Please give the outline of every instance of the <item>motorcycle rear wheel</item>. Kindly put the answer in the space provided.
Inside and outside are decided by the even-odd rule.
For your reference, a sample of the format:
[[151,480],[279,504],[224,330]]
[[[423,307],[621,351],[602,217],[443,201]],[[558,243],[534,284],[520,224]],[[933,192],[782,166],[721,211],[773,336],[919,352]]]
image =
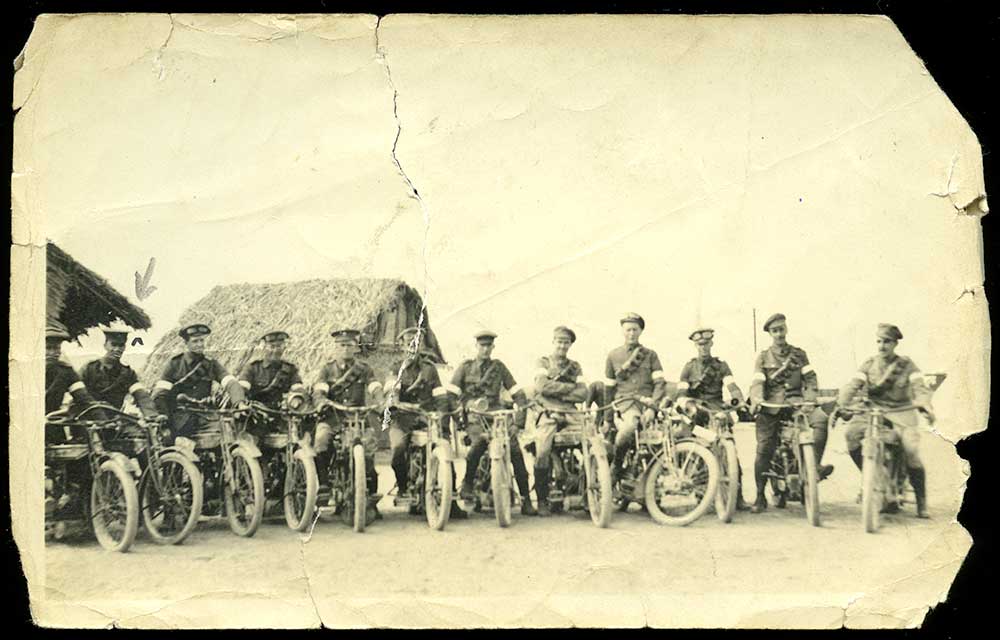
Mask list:
[[[169,545],[178,544],[184,541],[196,527],[202,509],[204,494],[204,481],[201,473],[195,464],[178,452],[168,452],[160,456],[161,485],[167,496],[157,495],[158,488],[150,476],[152,468],[147,468],[141,479],[139,487],[140,510],[144,526],[152,539],[158,544]],[[170,522],[177,522],[178,515],[180,527],[169,527]]]

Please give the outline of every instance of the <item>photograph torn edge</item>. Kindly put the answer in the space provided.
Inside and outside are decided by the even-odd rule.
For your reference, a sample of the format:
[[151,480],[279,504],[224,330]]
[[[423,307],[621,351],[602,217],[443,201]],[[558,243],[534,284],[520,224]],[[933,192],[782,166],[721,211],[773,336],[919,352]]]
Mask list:
[[[44,234],[39,232],[44,225],[34,224],[42,214],[30,210],[25,193],[31,174],[30,168],[24,173],[12,173],[12,221],[13,225],[11,258],[12,280],[17,285],[32,271],[44,273],[44,259],[38,250],[45,247]],[[386,80],[392,91],[392,110],[397,125],[392,149],[388,150],[401,178],[406,184],[412,198],[418,201],[425,222],[423,304],[426,312],[428,297],[426,241],[430,223],[430,208],[406,172],[396,152],[403,135],[403,121],[399,107],[399,93],[393,82],[388,56],[380,40],[379,30],[383,17],[366,16],[374,21],[372,32],[374,43],[373,62],[384,67]],[[979,162],[979,174],[965,184],[955,176],[961,159],[956,153],[952,158],[943,187],[930,191],[927,195],[946,200],[956,216],[982,217],[990,211],[983,187],[983,178]],[[40,347],[41,341],[31,339],[41,326],[31,321],[31,314],[18,314],[12,304],[10,314],[12,339],[10,347],[9,364],[18,388],[25,390],[24,380],[28,379],[27,368],[33,359],[24,357],[22,348],[27,344]],[[852,617],[870,618],[874,615],[880,622],[876,626],[888,625],[919,626],[927,612],[936,604],[947,599],[947,589],[937,592],[937,601],[928,602],[926,606],[906,609],[911,615],[902,617],[864,606],[867,593],[851,598],[843,607],[842,626],[851,626]],[[32,579],[44,574],[44,566],[37,567],[25,546],[25,513],[31,513],[27,507],[26,492],[15,492],[12,478],[12,496],[11,507],[15,533],[30,591],[34,585],[35,597],[31,597],[33,616],[38,620],[36,613],[40,588],[45,588]],[[286,16],[270,26],[275,27],[270,37],[249,39],[266,42],[297,36],[298,32],[298,20],[307,16]],[[929,571],[947,570],[953,579],[971,543],[971,537],[954,519],[949,530],[957,528],[965,538],[965,548],[960,550],[947,545],[954,553],[954,560],[932,567]],[[983,282],[968,286],[958,293],[955,302],[982,304]],[[23,416],[28,403],[38,401],[40,396],[25,395],[15,396],[13,384],[10,402],[15,414]],[[14,101],[13,110],[18,113],[32,97],[44,70],[44,60],[30,88]],[[13,452],[24,450],[19,446],[22,432],[17,421],[12,420],[10,433],[11,469],[15,468]],[[30,38],[13,63],[18,76],[26,72],[32,42]],[[306,582],[308,595],[313,602],[313,612],[321,627],[323,623],[309,580],[304,561],[304,546],[299,547],[303,563],[303,578]],[[154,68],[159,63],[160,57],[169,44],[176,23],[174,15],[170,14],[170,30],[153,59]],[[18,292],[17,300],[39,309],[38,300],[27,300],[22,294],[38,289],[29,284],[19,287],[11,287]],[[50,45],[54,30],[48,32],[49,39],[40,41],[37,46],[43,49],[39,55],[44,56],[44,49]],[[37,473],[38,465],[31,465],[30,460],[19,460],[26,474],[33,469]],[[107,616],[110,627],[128,621]],[[932,433],[953,445],[957,443],[932,428]],[[961,435],[960,440],[986,428],[984,424],[980,429]],[[246,16],[242,17],[259,26],[265,26]],[[16,503],[13,497],[15,493],[23,498]],[[292,25],[291,31],[276,25]],[[914,575],[902,579],[916,579],[920,576]],[[420,317],[422,323],[427,315],[423,312]],[[967,462],[963,472],[968,477]],[[101,612],[92,609],[93,613],[104,616]],[[308,541],[307,537],[300,542],[302,546]],[[215,31],[205,31],[214,35],[220,35]],[[984,254],[980,242],[980,256]],[[959,491],[964,495],[964,484]],[[762,612],[756,618],[768,613]]]

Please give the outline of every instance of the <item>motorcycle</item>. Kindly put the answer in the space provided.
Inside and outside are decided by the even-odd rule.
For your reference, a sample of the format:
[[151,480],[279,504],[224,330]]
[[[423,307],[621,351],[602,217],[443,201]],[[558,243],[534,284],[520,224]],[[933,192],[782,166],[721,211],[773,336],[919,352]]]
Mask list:
[[[648,424],[640,423],[635,432],[633,445],[625,454],[622,473],[616,484],[615,502],[620,510],[626,510],[630,501],[643,504],[657,523],[674,526],[686,526],[701,517],[711,505],[717,489],[719,473],[718,463],[711,451],[692,436],[689,417],[669,406],[657,407],[640,397],[628,397],[614,400],[612,408],[617,412],[626,404],[654,410],[654,420]],[[694,433],[706,436],[709,430],[696,426]]]
[[319,484],[314,452],[308,434],[308,425],[314,423],[316,416],[315,412],[301,412],[307,401],[305,394],[289,393],[282,403],[281,409],[277,410],[258,402],[250,402],[250,409],[256,413],[256,420],[280,424],[283,430],[269,431],[260,438],[261,458],[264,477],[265,512],[268,504],[275,505],[281,504],[285,521],[288,527],[296,531],[305,531],[313,521],[317,507]]
[[[339,423],[340,428],[335,430],[331,444],[332,454],[328,470],[329,492],[320,496],[320,503],[332,505],[334,513],[340,515],[352,523],[354,531],[363,532],[365,528],[374,518],[374,506],[381,497],[376,493],[368,496],[365,442],[371,438],[366,418],[369,413],[380,409],[379,405],[350,406],[327,401],[318,409],[324,413],[327,407],[344,414],[346,418]],[[369,500],[373,508],[369,514]]]
[[487,410],[473,406],[466,409],[468,414],[477,416],[482,422],[488,433],[488,452],[481,457],[474,477],[473,488],[476,495],[474,509],[477,513],[485,508],[493,510],[497,523],[501,527],[509,526],[512,519],[512,505],[515,499],[514,495],[510,445],[511,439],[510,435],[517,409],[501,409]]
[[252,537],[260,526],[264,509],[264,496],[263,475],[259,460],[261,453],[250,437],[237,425],[237,419],[245,415],[246,410],[223,407],[213,398],[197,400],[180,393],[177,399],[178,408],[193,414],[204,416],[210,425],[194,432],[191,437],[177,436],[174,446],[191,451],[196,455],[204,483],[205,506],[209,515],[226,518],[232,532],[242,537]]
[[789,499],[801,501],[805,507],[807,519],[812,526],[821,526],[818,487],[819,479],[816,459],[813,446],[814,438],[809,418],[816,406],[814,402],[797,401],[786,403],[760,402],[759,407],[779,409],[780,428],[778,445],[771,460],[769,470],[764,474],[779,507],[783,507]]
[[[723,522],[730,523],[736,510],[740,488],[739,463],[733,430],[733,424],[738,421],[734,409],[715,409],[703,401],[688,398],[677,408],[694,421],[699,429],[695,435],[703,441],[715,457],[719,465],[719,481],[714,500],[716,515]],[[701,423],[707,423],[708,434],[700,429],[707,428]],[[739,402],[733,402],[733,407],[739,406]]]
[[[577,410],[554,410],[535,403],[535,410],[557,422],[557,430],[553,438],[551,457],[552,474],[548,502],[552,511],[556,513],[566,510],[587,509],[594,524],[601,528],[608,528],[614,509],[611,474],[606,442],[595,426],[595,415],[604,408]],[[583,424],[570,426],[567,418],[571,415],[580,417]]]
[[[840,409],[830,417],[832,423],[841,412],[864,415],[867,419],[867,426],[862,443],[862,519],[865,532],[874,533],[880,528],[880,513],[891,505],[897,507],[905,502],[914,503],[912,488],[909,484],[907,464],[899,432],[885,416],[914,410],[921,411],[920,407],[911,405],[895,408],[879,407],[869,400],[864,399],[854,405]],[[924,417],[933,423],[928,414]]]
[[203,498],[203,479],[197,466],[198,458],[192,449],[181,446],[165,446],[161,432],[159,420],[148,420],[106,407],[105,413],[115,415],[122,425],[107,442],[108,449],[138,460],[142,470],[138,483],[139,507],[143,525],[155,543],[166,545],[179,544],[185,540],[195,528],[202,510]]
[[409,506],[425,515],[428,525],[435,530],[443,530],[449,520],[454,492],[454,473],[453,469],[454,451],[450,439],[443,435],[442,422],[445,415],[454,415],[436,411],[423,411],[418,404],[397,402],[393,405],[394,409],[424,417],[425,429],[415,429],[410,432],[408,459],[408,479],[410,487],[423,487],[405,495],[397,496],[396,504]]
[[108,551],[127,552],[135,540],[139,521],[139,502],[135,482],[141,471],[137,462],[121,453],[106,450],[103,439],[107,429],[105,421],[85,420],[85,414],[110,407],[94,404],[72,417],[65,411],[52,412],[46,416],[45,459],[45,531],[57,539],[63,538],[70,523],[89,523],[98,542]]

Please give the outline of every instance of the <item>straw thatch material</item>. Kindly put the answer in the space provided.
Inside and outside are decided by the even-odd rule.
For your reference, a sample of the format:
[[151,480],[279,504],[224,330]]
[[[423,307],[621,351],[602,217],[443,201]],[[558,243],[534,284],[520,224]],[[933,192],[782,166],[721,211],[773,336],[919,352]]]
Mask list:
[[[318,279],[289,283],[219,285],[181,315],[180,325],[161,339],[148,359],[143,376],[150,383],[157,379],[172,356],[183,351],[183,342],[176,329],[195,323],[207,323],[212,329],[207,348],[208,355],[216,358],[234,375],[245,364],[263,355],[258,339],[268,330],[284,330],[290,334],[284,358],[298,366],[304,381],[309,384],[315,379],[323,365],[332,358],[333,339],[329,333],[336,328],[354,328],[361,331],[362,357],[374,368],[379,380],[384,380],[401,353],[395,345],[395,338],[404,328],[418,325],[423,305],[420,294],[398,279]],[[444,357],[424,314],[425,344],[443,363]]]
[[146,313],[117,291],[105,280],[79,263],[49,240],[47,244],[47,297],[46,320],[57,320],[65,326],[73,339],[102,324],[110,324],[117,319],[137,330],[149,329],[152,323]]

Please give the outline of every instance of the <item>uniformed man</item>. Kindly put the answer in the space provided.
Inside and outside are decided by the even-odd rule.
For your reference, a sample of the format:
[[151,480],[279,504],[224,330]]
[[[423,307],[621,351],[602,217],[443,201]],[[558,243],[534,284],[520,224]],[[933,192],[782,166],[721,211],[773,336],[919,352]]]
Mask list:
[[70,339],[70,335],[63,324],[58,321],[50,320],[46,327],[46,334],[45,353],[46,357],[45,380],[46,385],[45,398],[45,414],[59,410],[62,406],[65,395],[68,393],[72,396],[74,413],[92,403],[94,399],[81,379],[69,364],[62,360],[62,342]]
[[567,327],[560,326],[553,329],[553,354],[539,358],[534,380],[535,384],[535,401],[552,412],[538,414],[535,435],[536,458],[534,467],[535,489],[538,502],[538,512],[540,516],[547,516],[551,513],[548,500],[551,477],[551,451],[556,431],[571,424],[578,425],[582,423],[581,415],[560,413],[559,410],[574,410],[576,403],[585,402],[588,397],[588,389],[582,380],[582,368],[578,362],[567,357],[568,351],[576,339],[575,333]]
[[[659,404],[666,395],[666,383],[662,365],[656,352],[639,343],[639,339],[645,327],[645,320],[637,313],[630,313],[619,320],[625,341],[623,345],[615,348],[608,354],[605,367],[605,404],[611,403],[616,397],[637,396],[647,404]],[[612,477],[615,481],[621,474],[624,455],[632,446],[635,432],[640,424],[647,425],[654,420],[656,411],[637,402],[621,403],[616,411],[608,411],[605,416],[607,426],[617,428],[614,446],[614,456],[612,468]]]
[[[756,358],[750,393],[751,408],[756,412],[761,402],[783,403],[790,401],[816,402],[818,383],[817,376],[804,350],[787,343],[787,324],[785,315],[777,313],[767,319],[762,328],[772,337],[772,346],[760,352]],[[757,489],[757,496],[751,511],[758,514],[768,508],[765,495],[766,473],[770,467],[771,459],[777,447],[781,421],[791,414],[790,409],[760,408],[756,422],[756,433],[757,445],[754,471]],[[827,438],[827,415],[817,406],[810,415],[808,420],[813,429],[814,447],[819,478],[823,479],[833,471],[833,466],[821,464]],[[784,507],[783,501],[776,506]]]
[[154,418],[159,415],[154,406],[149,392],[140,382],[136,373],[131,367],[120,361],[126,347],[128,331],[119,329],[102,330],[105,336],[105,356],[87,363],[80,371],[80,376],[89,391],[97,401],[105,403],[117,409],[121,409],[127,397],[131,396],[142,414],[146,418]]
[[[358,359],[360,331],[353,329],[338,329],[331,332],[334,342],[334,358],[323,366],[312,388],[312,394],[318,405],[324,401],[331,401],[347,406],[364,406],[378,402],[381,385],[376,381],[374,372],[368,364]],[[330,446],[335,431],[343,417],[334,411],[330,416],[317,424],[315,440],[315,446],[320,483],[326,485],[328,481],[327,476],[332,453]],[[366,459],[367,488],[369,495],[376,495],[378,490],[377,474],[374,463],[374,455],[377,444],[377,436],[381,429],[381,416],[370,412],[366,417],[369,426],[364,444]]]
[[[922,373],[910,358],[894,353],[903,335],[897,326],[889,324],[879,324],[876,336],[878,355],[866,359],[855,375],[840,391],[837,403],[842,407],[849,406],[854,397],[860,393],[867,392],[868,399],[877,406],[889,409],[915,404],[932,422],[934,418],[930,391],[925,384]],[[884,419],[897,429],[905,452],[910,481],[915,493],[918,518],[928,518],[926,495],[926,473],[918,449],[920,434],[916,411],[905,411],[885,414]],[[841,416],[850,421],[846,435],[848,452],[860,470],[863,464],[862,443],[867,427],[868,419],[862,415],[853,417],[844,410],[840,410]]]
[[[524,408],[527,404],[527,397],[505,365],[499,360],[491,358],[496,334],[491,331],[484,330],[475,334],[478,355],[473,359],[465,360],[456,370],[448,388],[465,406],[480,398],[486,399],[487,411],[502,408],[500,396],[502,390],[506,389],[518,405]],[[489,435],[485,418],[470,416],[466,434],[473,440],[466,458],[466,470],[461,491],[462,500],[474,500],[474,480],[479,461],[487,448]],[[523,515],[537,515],[530,497],[528,475],[517,434],[524,427],[525,415],[524,410],[517,412],[510,439],[510,452],[514,475],[522,500],[521,511]]]
[[[733,404],[743,404],[744,397],[727,362],[712,355],[711,351],[714,343],[714,330],[709,328],[700,328],[691,333],[689,339],[695,343],[698,355],[686,363],[682,369],[677,387],[677,402],[681,404],[686,397],[702,401],[713,411],[717,412],[732,408],[724,403],[723,387],[728,391]],[[743,510],[747,508],[742,495],[742,468],[738,469],[739,487],[737,494],[737,510]],[[705,427],[711,417],[706,412],[700,410],[695,419],[696,423]]]
[[204,354],[207,338],[212,332],[206,324],[193,324],[184,327],[178,332],[185,345],[185,351],[172,357],[165,368],[160,380],[155,384],[152,399],[157,411],[169,417],[168,425],[172,435],[187,437],[207,423],[202,416],[178,407],[177,398],[182,394],[194,400],[200,400],[211,396],[213,382],[217,382],[229,395],[230,400],[237,405],[244,403],[245,395],[235,376],[231,375],[219,361]]
[[[285,394],[291,391],[303,391],[304,387],[297,366],[283,359],[285,349],[289,334],[281,330],[272,330],[260,337],[264,350],[263,358],[257,359],[244,366],[238,376],[239,384],[246,390],[246,399],[259,402],[273,409],[279,409]],[[266,420],[264,416],[254,414],[247,429],[256,436],[261,437],[274,428],[275,422]]]

